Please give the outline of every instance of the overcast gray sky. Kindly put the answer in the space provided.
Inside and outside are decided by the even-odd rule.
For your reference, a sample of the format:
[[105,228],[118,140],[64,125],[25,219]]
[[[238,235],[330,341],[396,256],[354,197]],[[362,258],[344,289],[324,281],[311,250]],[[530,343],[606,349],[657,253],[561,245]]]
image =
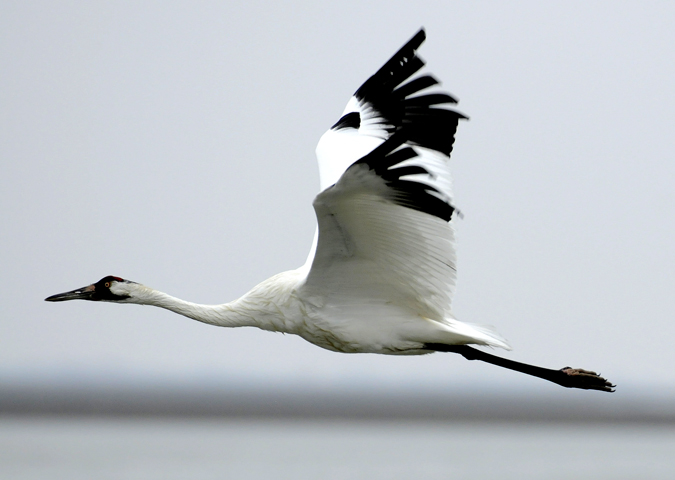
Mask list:
[[675,386],[674,310],[675,224],[675,3],[666,2],[374,2],[193,2],[5,2],[0,5],[0,154],[1,250],[0,379],[55,380],[66,378],[283,383],[320,387],[328,384],[502,389],[547,393],[558,386],[442,353],[419,358],[335,354],[291,337],[249,329],[226,330],[204,325],[159,309],[88,302],[45,303],[46,296],[89,284],[108,274],[121,276],[196,302],[219,303],[235,299],[264,278],[303,264],[316,226],[311,201],[319,188],[314,149],[321,134],[336,121],[353,91],[423,25],[429,36],[420,53],[471,120],[460,125],[453,157],[456,202],[465,215],[458,228],[459,281],[454,307],[460,320],[495,325],[514,347],[508,358],[558,368],[568,365],[599,370],[628,393]]

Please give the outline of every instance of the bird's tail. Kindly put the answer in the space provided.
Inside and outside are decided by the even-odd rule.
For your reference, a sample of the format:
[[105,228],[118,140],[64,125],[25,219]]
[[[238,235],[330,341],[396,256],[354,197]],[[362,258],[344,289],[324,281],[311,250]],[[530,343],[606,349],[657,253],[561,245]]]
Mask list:
[[497,332],[496,328],[490,325],[474,324],[465,324],[480,333],[488,339],[487,345],[502,348],[509,351],[513,349],[512,348],[509,343],[502,335]]
[[449,328],[455,333],[470,340],[467,343],[501,348],[510,351],[512,348],[506,339],[498,333],[494,327],[490,325],[475,324],[463,322],[453,319],[447,320]]

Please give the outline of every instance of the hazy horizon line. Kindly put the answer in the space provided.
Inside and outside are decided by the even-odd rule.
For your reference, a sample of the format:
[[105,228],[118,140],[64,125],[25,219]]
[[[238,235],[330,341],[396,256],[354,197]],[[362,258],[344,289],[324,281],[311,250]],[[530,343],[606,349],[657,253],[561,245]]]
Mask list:
[[259,385],[244,387],[240,385],[195,388],[191,385],[175,386],[109,384],[15,385],[0,382],[0,416],[97,416],[120,417],[202,417],[288,419],[382,421],[431,421],[440,422],[469,421],[621,423],[634,423],[675,426],[675,399],[665,396],[660,398],[649,396],[640,397],[606,393],[562,390],[556,394],[534,394],[530,392],[498,391],[431,391],[382,389],[304,388],[298,389]]

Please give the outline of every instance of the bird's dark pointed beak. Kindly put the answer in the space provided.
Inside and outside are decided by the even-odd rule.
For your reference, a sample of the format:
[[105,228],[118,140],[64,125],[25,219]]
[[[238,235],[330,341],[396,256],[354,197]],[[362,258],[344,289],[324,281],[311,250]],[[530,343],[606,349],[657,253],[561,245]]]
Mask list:
[[53,302],[57,302],[77,299],[90,300],[95,292],[95,285],[90,285],[85,287],[74,290],[67,292],[53,295],[45,299],[45,301]]

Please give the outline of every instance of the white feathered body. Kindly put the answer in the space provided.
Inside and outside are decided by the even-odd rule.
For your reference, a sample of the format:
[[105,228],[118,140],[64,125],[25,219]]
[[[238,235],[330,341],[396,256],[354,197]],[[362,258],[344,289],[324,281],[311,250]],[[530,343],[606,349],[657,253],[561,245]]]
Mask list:
[[224,305],[206,306],[185,302],[132,282],[114,283],[110,291],[132,303],[150,304],[169,309],[203,322],[224,326],[254,326],[267,330],[299,335],[311,343],[333,351],[349,353],[414,354],[430,353],[425,344],[477,344],[508,348],[507,342],[490,328],[463,323],[455,319],[450,308],[456,280],[454,224],[457,216],[453,207],[449,163],[457,123],[464,115],[437,105],[457,101],[443,92],[418,94],[439,82],[429,75],[408,79],[425,64],[415,53],[425,38],[421,30],[353,95],[337,123],[323,135],[317,147],[322,192],[314,200],[318,226],[313,246],[305,265],[297,270],[281,273],[261,283],[240,299]]

